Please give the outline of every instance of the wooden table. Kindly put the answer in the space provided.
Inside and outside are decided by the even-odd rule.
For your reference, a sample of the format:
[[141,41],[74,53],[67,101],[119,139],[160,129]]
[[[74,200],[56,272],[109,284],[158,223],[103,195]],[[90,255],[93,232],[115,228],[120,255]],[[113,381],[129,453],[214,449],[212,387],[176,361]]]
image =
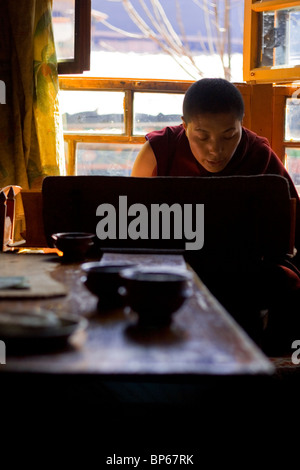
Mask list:
[[[105,464],[100,455],[141,455],[149,459],[149,453],[195,453],[194,461],[200,464],[204,455],[211,459],[209,444],[217,441],[232,447],[233,440],[242,449],[245,442],[241,429],[253,429],[261,419],[271,421],[274,407],[266,408],[266,397],[275,396],[269,386],[273,370],[271,363],[212,296],[198,278],[194,278],[193,295],[175,315],[171,328],[145,335],[131,332],[137,316],[132,312],[127,314],[120,310],[104,314],[97,311],[97,298],[90,294],[81,281],[82,272],[80,264],[64,265],[53,255],[0,253],[1,274],[21,275],[26,274],[35,285],[37,298],[0,299],[0,312],[39,306],[61,313],[72,313],[86,317],[89,323],[85,335],[78,334],[66,348],[52,352],[19,356],[7,355],[6,365],[0,365],[1,424],[6,411],[7,417],[5,426],[16,443],[16,429],[29,450],[37,441],[47,456],[50,447],[72,440],[72,456],[81,454],[85,459],[92,454],[100,469]],[[187,269],[180,255],[124,255],[106,253],[102,262],[118,259],[153,264],[165,264]],[[265,425],[256,431],[256,439],[262,440],[265,429]],[[234,430],[228,431],[229,422]]]
[[[30,277],[31,273],[40,274],[33,278],[33,283],[41,284],[42,273],[58,283],[52,292],[51,296],[47,298],[47,291],[39,293],[40,299],[25,298],[1,299],[0,312],[20,308],[32,308],[38,305],[59,313],[69,313],[85,316],[89,323],[86,333],[78,335],[64,350],[38,355],[10,356],[8,351],[7,363],[0,372],[34,372],[52,374],[89,374],[119,376],[117,375],[162,376],[172,375],[183,376],[191,375],[270,374],[274,370],[269,361],[214,298],[195,275],[193,283],[193,295],[174,316],[171,327],[160,331],[140,332],[133,327],[137,321],[135,312],[126,313],[120,309],[106,313],[97,311],[97,298],[88,291],[81,281],[82,273],[80,264],[63,264],[52,255],[26,254],[13,254],[5,253],[0,256],[2,272],[24,274]],[[187,268],[182,257],[177,255],[110,254],[106,252],[101,262],[108,262],[112,260],[133,261],[144,264],[155,264],[171,266],[185,270]],[[59,295],[55,296],[56,287]]]

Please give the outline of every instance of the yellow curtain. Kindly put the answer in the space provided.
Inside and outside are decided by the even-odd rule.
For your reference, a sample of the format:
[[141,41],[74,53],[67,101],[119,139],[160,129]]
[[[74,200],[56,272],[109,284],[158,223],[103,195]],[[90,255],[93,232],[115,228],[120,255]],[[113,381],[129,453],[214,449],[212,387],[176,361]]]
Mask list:
[[58,102],[58,86],[57,63],[53,35],[51,15],[52,5],[52,0],[9,0],[0,4],[0,79],[5,85],[6,98],[5,103],[0,104],[0,188],[11,184],[19,185],[24,189],[40,189],[44,176],[64,174],[65,170],[63,148],[63,141]]

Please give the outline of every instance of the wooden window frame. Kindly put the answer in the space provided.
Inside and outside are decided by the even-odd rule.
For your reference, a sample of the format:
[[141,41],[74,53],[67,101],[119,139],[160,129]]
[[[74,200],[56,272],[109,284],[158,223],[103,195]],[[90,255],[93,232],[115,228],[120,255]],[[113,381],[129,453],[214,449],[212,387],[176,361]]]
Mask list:
[[255,0],[244,0],[244,20],[243,71],[243,78],[245,82],[283,83],[295,81],[300,79],[300,65],[288,67],[280,66],[273,66],[256,67],[258,55],[260,51],[259,24],[259,15],[263,12],[289,8],[291,7],[300,6],[300,1],[289,1],[271,0],[259,2]]
[[58,74],[69,74],[82,73],[82,72],[90,69],[91,36],[91,0],[75,0],[75,20],[74,53],[74,59],[62,59],[58,61]]

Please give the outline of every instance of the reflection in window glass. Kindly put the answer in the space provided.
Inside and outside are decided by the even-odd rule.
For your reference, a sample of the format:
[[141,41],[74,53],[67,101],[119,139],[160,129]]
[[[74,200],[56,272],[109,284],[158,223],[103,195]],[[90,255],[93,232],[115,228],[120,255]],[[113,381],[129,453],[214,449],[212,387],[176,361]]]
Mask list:
[[262,12],[261,41],[261,58],[259,66],[279,66],[283,65],[290,66],[300,64],[300,38],[299,34],[300,20],[300,7],[294,7],[282,10]]
[[100,134],[124,134],[124,93],[120,92],[84,91],[66,91],[64,90],[60,92],[60,107],[63,119],[64,132]]
[[69,153],[68,142],[66,141],[64,141],[64,147],[65,163],[65,169],[67,175],[67,162],[69,159]]
[[299,97],[291,98],[286,99],[286,106],[285,127],[285,140],[290,141],[300,141],[300,89],[299,92]]
[[76,155],[77,169],[77,175],[97,175],[120,176],[130,176],[132,167],[141,146],[137,144],[133,145],[127,144],[93,143],[78,143]]
[[161,129],[166,126],[173,126],[181,123],[182,105],[184,95],[182,94],[145,93],[135,93],[134,98],[134,135],[144,135],[148,132]]
[[74,51],[75,43],[74,45],[75,17],[75,0],[53,0],[53,8],[52,13],[53,29],[55,41],[56,51],[58,60],[73,59],[75,54]]
[[286,167],[295,185],[300,185],[300,148],[286,148],[285,153],[286,151]]

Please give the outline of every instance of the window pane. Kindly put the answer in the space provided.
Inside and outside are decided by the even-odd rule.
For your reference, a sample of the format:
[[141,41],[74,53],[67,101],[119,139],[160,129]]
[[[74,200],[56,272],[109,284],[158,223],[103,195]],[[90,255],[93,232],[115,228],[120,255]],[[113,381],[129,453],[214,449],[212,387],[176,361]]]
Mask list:
[[53,6],[52,15],[54,35],[57,55],[58,60],[69,59],[74,59],[75,54],[74,50],[75,12],[75,0],[53,0]]
[[286,105],[285,128],[285,140],[290,141],[300,141],[300,125],[299,127],[300,119],[300,98],[288,98],[286,101]]
[[294,8],[280,9],[282,10],[264,12],[260,14],[261,18],[261,58],[259,66],[291,66],[300,64],[300,38],[299,34],[300,18],[300,7],[292,7]]
[[182,105],[184,94],[170,94],[148,93],[135,93],[134,98],[134,134],[139,135],[143,135],[153,130],[161,129],[166,126],[173,126],[181,123]]
[[81,91],[66,91],[64,90],[60,92],[60,104],[63,121],[64,132],[100,134],[124,134],[124,92]]
[[64,147],[65,163],[65,169],[67,175],[67,163],[69,160],[69,149],[68,142],[66,141],[64,141]]
[[286,148],[286,167],[295,185],[300,185],[300,148]]
[[121,176],[130,176],[131,170],[136,157],[142,145],[117,144],[101,143],[78,143],[77,146],[76,158],[77,164],[77,175],[98,175]]
[[171,79],[177,80],[196,79],[206,76],[223,76],[230,67],[232,81],[242,81],[242,66],[244,1],[236,0],[226,1],[226,9],[224,2],[214,2],[207,0],[173,0],[147,1],[135,0],[130,1],[112,0],[92,0],[92,30],[91,75],[105,77],[127,77]]

